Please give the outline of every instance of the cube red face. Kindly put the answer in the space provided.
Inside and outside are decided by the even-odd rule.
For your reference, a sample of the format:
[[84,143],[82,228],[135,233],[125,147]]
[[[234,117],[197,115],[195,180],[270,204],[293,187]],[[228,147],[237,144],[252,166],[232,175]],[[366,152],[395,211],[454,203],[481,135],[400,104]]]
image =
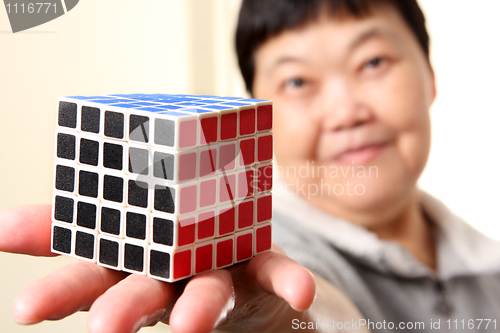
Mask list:
[[273,144],[272,129],[272,105],[271,101],[227,97],[155,94],[156,95],[134,94],[89,97],[75,96],[60,99],[58,105],[54,176],[52,252],[74,256],[109,268],[147,275],[156,279],[171,282],[210,270],[223,268],[248,259],[271,248],[272,170]]

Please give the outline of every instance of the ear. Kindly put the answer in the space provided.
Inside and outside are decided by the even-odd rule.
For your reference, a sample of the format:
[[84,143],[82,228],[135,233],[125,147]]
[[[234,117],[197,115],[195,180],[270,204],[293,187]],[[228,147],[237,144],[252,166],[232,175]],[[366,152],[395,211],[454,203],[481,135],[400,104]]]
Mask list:
[[430,72],[431,76],[431,85],[432,93],[431,97],[432,103],[435,101],[437,94],[437,90],[435,74],[434,70],[431,64],[429,63]]

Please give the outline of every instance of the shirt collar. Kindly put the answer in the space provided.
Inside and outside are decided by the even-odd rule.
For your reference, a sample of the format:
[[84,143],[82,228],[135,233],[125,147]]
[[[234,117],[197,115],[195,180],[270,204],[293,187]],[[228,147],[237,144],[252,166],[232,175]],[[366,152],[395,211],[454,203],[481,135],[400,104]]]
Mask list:
[[500,260],[493,254],[500,253],[500,243],[482,234],[450,211],[442,202],[421,190],[420,195],[421,204],[426,213],[436,225],[436,233],[438,269],[436,272],[418,261],[397,242],[381,240],[376,234],[360,226],[330,215],[308,204],[306,200],[294,194],[282,179],[278,178],[274,181],[273,198],[273,204],[275,210],[295,221],[329,242],[340,251],[356,260],[381,272],[411,278],[428,276],[449,279],[455,276],[489,274],[495,272],[500,272]]

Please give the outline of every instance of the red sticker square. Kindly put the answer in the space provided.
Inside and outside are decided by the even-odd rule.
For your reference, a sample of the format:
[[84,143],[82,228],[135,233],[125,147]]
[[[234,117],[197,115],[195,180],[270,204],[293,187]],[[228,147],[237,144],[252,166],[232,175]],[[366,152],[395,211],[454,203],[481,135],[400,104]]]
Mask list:
[[186,180],[195,179],[196,177],[196,153],[194,152],[192,153],[191,153],[180,155],[179,160],[179,180],[182,181]]
[[200,273],[206,271],[211,270],[213,266],[213,244],[207,244],[207,245],[196,248],[195,255],[195,273]]
[[195,239],[195,230],[196,222],[194,217],[182,220],[179,221],[178,240],[178,246],[181,246],[194,243]]
[[262,136],[258,138],[258,161],[261,162],[269,160],[271,160],[273,156],[273,139],[272,135],[265,135],[267,136]]
[[261,167],[257,169],[257,187],[259,192],[267,191],[272,189],[273,175],[273,169],[272,164]]
[[259,106],[257,110],[257,130],[260,131],[271,130],[272,128],[272,105],[267,105],[263,106]]
[[251,232],[243,235],[236,236],[236,260],[239,261],[245,260],[251,258],[253,254],[252,247],[253,240],[252,238],[253,234]]
[[223,235],[227,234],[232,233],[235,231],[235,209],[236,208],[232,207],[228,209],[223,211],[219,214],[219,226],[218,224],[219,231],[219,235]]
[[269,195],[268,196],[264,196],[257,199],[257,222],[261,222],[269,220],[271,220],[272,216],[272,197],[273,196]]
[[218,117],[214,116],[216,117],[209,117],[201,119],[201,131],[200,142],[202,145],[205,144],[218,141],[217,140],[218,126]]
[[233,260],[233,239],[231,238],[224,241],[217,243],[216,256],[216,265],[217,267],[221,267],[232,264]]
[[255,132],[255,108],[248,108],[250,109],[245,109],[240,111],[240,130],[239,134],[243,136],[244,135],[254,134]]
[[249,170],[241,172],[238,175],[238,197],[240,198],[244,198],[255,195],[254,194],[254,170]]
[[237,115],[236,111],[231,113],[223,114],[221,117],[221,130],[220,128],[221,136],[221,140],[225,140],[232,139],[236,138],[237,134]]
[[192,257],[192,253],[191,249],[184,251],[175,253],[173,259],[173,278],[176,279],[191,276]]
[[252,138],[240,141],[240,165],[251,165],[255,160],[255,138]]
[[239,204],[238,207],[238,228],[241,229],[253,225],[254,215],[254,202],[255,201],[251,200],[250,201],[246,201]]
[[200,152],[200,165],[199,176],[202,177],[215,174],[216,169],[217,151],[216,149],[212,149],[208,150],[204,150]]
[[214,236],[215,232],[215,215],[213,211],[207,211],[209,212],[200,213],[198,216],[198,239],[202,239]]
[[256,252],[258,253],[271,249],[272,243],[272,234],[271,225],[268,225],[263,227],[256,230]]

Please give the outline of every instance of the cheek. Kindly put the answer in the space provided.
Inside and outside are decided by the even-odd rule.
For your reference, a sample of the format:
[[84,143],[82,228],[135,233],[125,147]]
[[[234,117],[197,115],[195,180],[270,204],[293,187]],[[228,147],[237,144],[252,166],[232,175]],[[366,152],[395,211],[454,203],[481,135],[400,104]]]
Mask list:
[[275,152],[278,162],[284,165],[301,164],[306,160],[315,158],[315,148],[319,131],[317,123],[313,117],[309,116],[303,112],[296,112],[293,107],[287,106],[274,101],[274,125],[273,129]]
[[404,67],[381,87],[386,87],[379,94],[373,95],[373,99],[377,99],[379,107],[377,111],[379,114],[379,119],[398,133],[397,137],[396,146],[402,159],[408,170],[417,178],[425,165],[428,155],[430,147],[430,125],[429,110],[432,100],[432,92],[430,87],[431,79],[426,72],[419,71],[417,66],[408,67]]

